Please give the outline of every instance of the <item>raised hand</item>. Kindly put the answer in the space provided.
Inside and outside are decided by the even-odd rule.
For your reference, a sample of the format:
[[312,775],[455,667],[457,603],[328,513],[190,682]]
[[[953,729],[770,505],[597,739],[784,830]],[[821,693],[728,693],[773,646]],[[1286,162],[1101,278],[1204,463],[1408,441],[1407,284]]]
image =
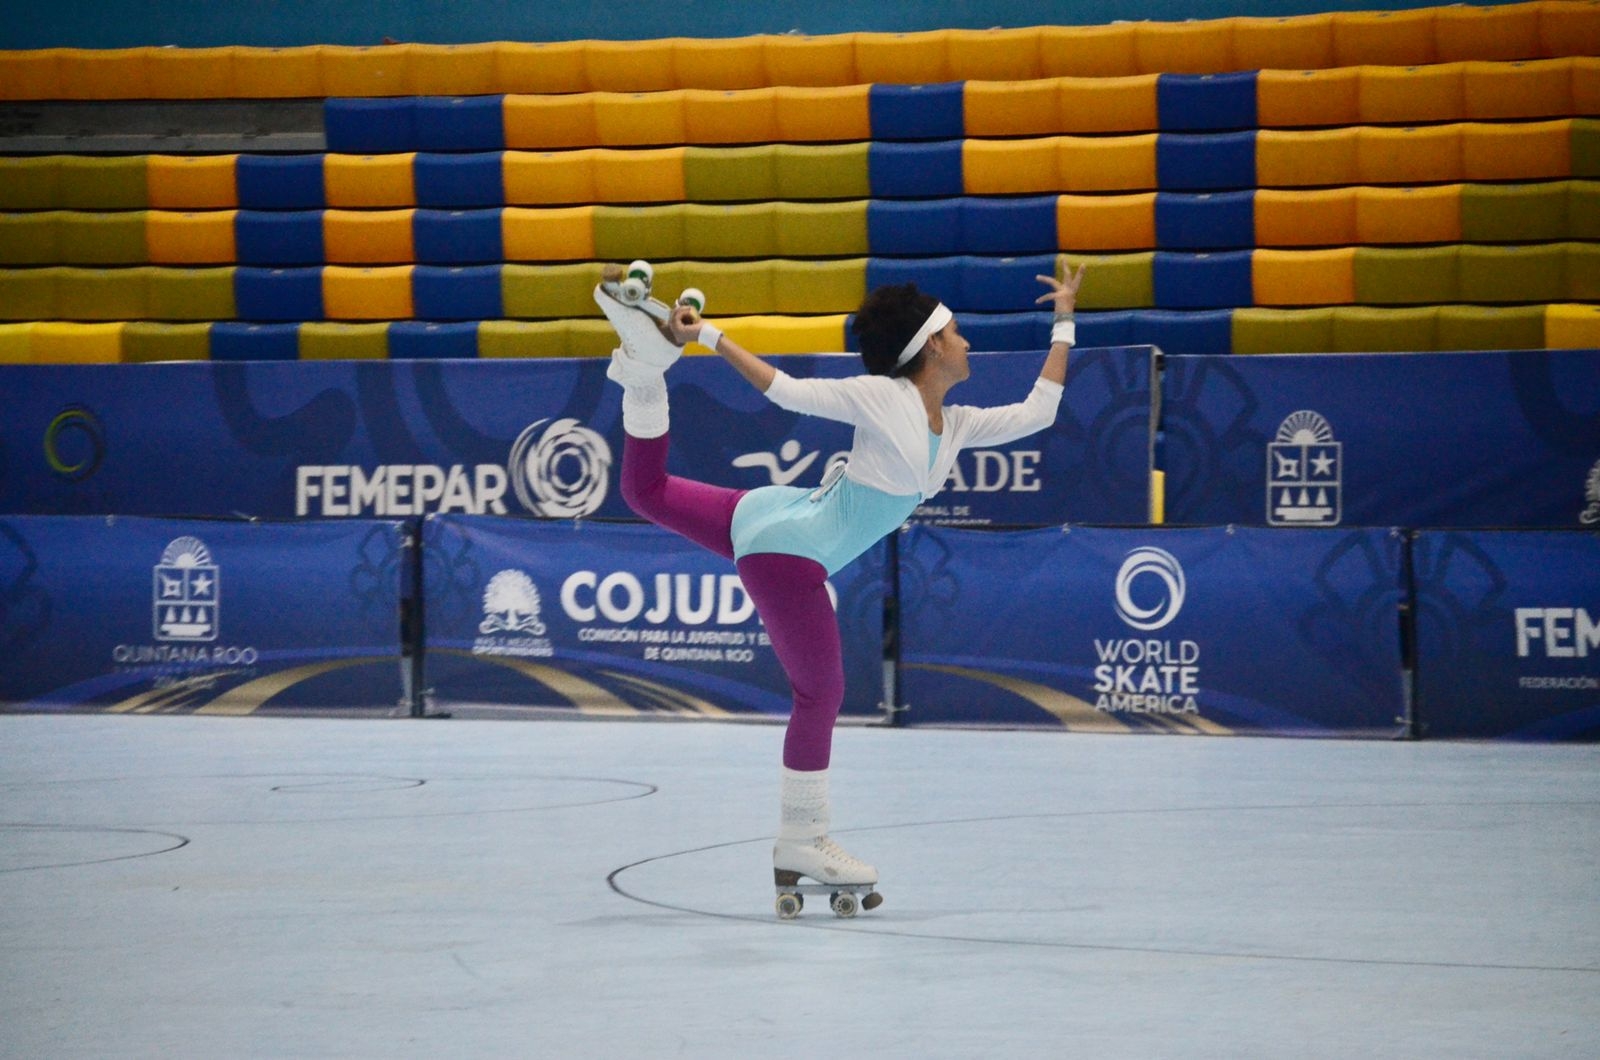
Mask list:
[[1036,304],[1053,303],[1053,310],[1058,315],[1070,315],[1075,311],[1076,297],[1086,271],[1087,263],[1082,263],[1075,271],[1069,271],[1063,280],[1058,280],[1053,276],[1039,275],[1035,278],[1052,289],[1036,299]]

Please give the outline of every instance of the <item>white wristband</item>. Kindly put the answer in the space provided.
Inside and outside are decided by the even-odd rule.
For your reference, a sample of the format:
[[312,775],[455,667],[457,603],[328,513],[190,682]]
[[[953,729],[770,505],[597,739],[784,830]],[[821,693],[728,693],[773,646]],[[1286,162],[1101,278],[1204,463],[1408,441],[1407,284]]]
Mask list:
[[717,346],[723,337],[723,332],[714,325],[708,322],[703,322],[696,341],[700,344],[708,348],[713,352],[717,351]]
[[1070,317],[1063,319],[1058,319],[1054,322],[1051,333],[1051,344],[1063,343],[1069,346],[1075,345],[1075,320]]

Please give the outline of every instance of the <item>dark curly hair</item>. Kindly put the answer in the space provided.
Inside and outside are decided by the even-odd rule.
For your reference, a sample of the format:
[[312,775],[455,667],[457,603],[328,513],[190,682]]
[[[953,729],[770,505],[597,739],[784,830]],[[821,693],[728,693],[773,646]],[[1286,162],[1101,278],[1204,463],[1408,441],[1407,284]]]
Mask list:
[[939,303],[938,299],[919,290],[913,282],[876,288],[865,298],[851,325],[851,331],[856,336],[864,365],[869,374],[897,377],[913,374],[922,365],[924,354],[920,351],[904,365],[897,368],[895,363],[905,346],[916,334]]

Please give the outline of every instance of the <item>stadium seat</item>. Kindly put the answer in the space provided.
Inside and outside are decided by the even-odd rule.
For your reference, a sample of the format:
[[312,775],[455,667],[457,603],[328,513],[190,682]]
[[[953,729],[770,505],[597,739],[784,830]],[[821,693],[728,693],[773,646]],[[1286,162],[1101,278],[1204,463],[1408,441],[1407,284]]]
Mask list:
[[[7,76],[0,80],[0,100],[51,100],[61,98],[62,94],[59,70],[61,48],[37,48],[31,49],[0,51],[0,61],[5,64]],[[4,355],[0,353],[0,360],[4,360]]]
[[235,237],[236,259],[241,265],[267,266],[317,265],[325,262],[323,215],[321,210],[286,211],[240,209],[235,216]]
[[446,323],[419,321],[399,321],[388,324],[387,339],[388,356],[391,360],[444,359],[470,359],[478,356],[478,322]]
[[596,258],[623,263],[639,258],[652,261],[680,258],[686,256],[685,215],[680,206],[635,207],[598,206],[593,208],[593,236]]
[[466,267],[415,266],[411,276],[413,314],[418,320],[447,321],[494,319],[503,316],[502,265],[495,264]]
[[1345,187],[1316,190],[1260,189],[1253,194],[1256,245],[1260,247],[1328,246],[1347,246],[1356,243],[1355,205],[1357,189]]
[[1465,184],[1461,189],[1459,240],[1474,243],[1508,243],[1524,241],[1555,241],[1567,238],[1600,238],[1600,231],[1582,232],[1576,227],[1576,217],[1569,223],[1569,203],[1574,185],[1582,182],[1557,181],[1553,182],[1518,184]]
[[507,95],[503,105],[504,137],[507,148],[526,150],[588,147],[597,145],[599,141],[595,115],[595,96],[589,92],[569,95]]
[[1246,71],[1241,73],[1184,75],[1160,73],[1157,84],[1159,127],[1162,132],[1197,132],[1254,129],[1258,126],[1258,92],[1256,71]]
[[320,55],[315,49],[306,47],[275,47],[239,46],[234,49],[232,66],[233,94],[236,98],[251,99],[300,98],[327,94],[323,90],[320,69]]
[[1502,124],[1476,123],[1461,126],[1462,177],[1473,181],[1563,179],[1574,175],[1572,140],[1573,122],[1566,120]]
[[552,41],[548,42],[497,42],[494,52],[494,82],[496,90],[511,93],[539,94],[582,93],[592,90],[587,71],[588,41]]
[[855,34],[855,83],[884,87],[924,85],[953,81],[948,59],[946,31],[935,30],[909,33],[860,32]]
[[1407,11],[1359,12],[1336,12],[1332,18],[1334,62],[1339,66],[1381,65],[1386,66],[1417,66],[1435,63],[1434,8]]
[[1161,192],[1155,198],[1155,223],[1158,248],[1207,250],[1255,247],[1253,191],[1193,194]]
[[794,143],[821,141],[868,141],[872,135],[868,85],[847,85],[816,87],[780,82],[773,93],[774,120],[778,134],[774,139]]
[[1469,62],[1463,63],[1463,118],[1474,121],[1514,119],[1556,118],[1576,114],[1573,98],[1573,60],[1566,58],[1513,63]]
[[503,113],[503,95],[465,96],[457,95],[444,97],[419,97],[416,103],[416,150],[431,152],[470,151],[498,151],[506,148],[505,127]]
[[239,205],[235,174],[238,156],[233,154],[196,156],[149,155],[146,164],[147,198],[150,208],[179,210],[228,209]]
[[61,214],[58,237],[59,264],[100,265],[142,264],[149,261],[145,235],[147,210],[96,213],[71,211]]
[[836,145],[814,146],[775,145],[773,152],[773,174],[778,200],[864,199],[871,194],[869,154],[870,146],[866,143],[848,143]]
[[680,146],[659,149],[623,151],[603,150],[594,152],[594,201],[608,203],[682,202],[686,196],[686,149]]
[[855,37],[849,34],[811,36],[786,34],[767,37],[762,42],[763,55],[766,71],[765,83],[776,86],[822,87],[865,85],[857,79],[855,71]]
[[778,254],[774,203],[758,202],[731,206],[691,204],[680,207],[684,217],[685,253],[692,258],[757,258],[772,257]]
[[673,145],[686,143],[682,94],[678,92],[627,92],[605,91],[594,94],[595,125],[598,145],[609,147]]
[[146,160],[143,156],[105,157],[79,156],[60,156],[57,167],[56,200],[52,205],[60,208],[82,210],[131,210],[148,208]]
[[502,238],[504,261],[511,262],[593,260],[596,256],[594,233],[594,206],[533,209],[507,206],[502,213]]
[[1040,74],[1045,77],[1121,77],[1141,73],[1135,55],[1135,25],[1130,21],[1097,26],[1045,26],[1040,31]]
[[1172,74],[1218,74],[1236,70],[1233,52],[1234,19],[1229,18],[1167,22],[1143,21],[1134,23],[1133,41],[1135,67],[1139,73]]
[[354,321],[408,319],[415,316],[411,280],[414,266],[407,265],[363,268],[330,265],[322,270],[324,317],[331,321]]
[[121,361],[124,322],[82,323],[44,321],[36,324],[29,332],[29,357],[33,364],[92,364],[115,363]]
[[301,360],[382,360],[388,357],[387,323],[340,323],[308,322],[300,325],[298,332],[298,355]]
[[1073,134],[1154,132],[1159,126],[1158,74],[1141,74],[1122,77],[1066,77],[1055,79],[1058,94],[1057,111],[1060,118],[1053,128],[1033,130],[1033,135],[1056,132]]
[[1355,302],[1354,248],[1344,247],[1315,250],[1287,250],[1257,249],[1251,255],[1251,298],[1239,304],[1246,305],[1281,307],[1345,305]]
[[[964,105],[964,132],[967,137],[1037,136],[1063,132],[1060,102],[1062,94],[1059,81],[1054,78],[1022,81],[970,82],[965,86]],[[1086,83],[1093,84],[1092,79],[1083,79]]]
[[57,57],[60,98],[72,100],[117,100],[150,98],[146,64],[151,48],[127,48],[91,49],[69,47],[59,49]]
[[1253,305],[1251,252],[1231,251],[1206,254],[1182,254],[1158,251],[1154,256],[1153,275],[1155,307],[1165,309],[1204,309]]
[[1557,304],[1546,307],[1544,326],[1544,347],[1554,349],[1589,349],[1600,348],[1600,305],[1586,304]]
[[63,211],[48,210],[32,212],[0,214],[0,266],[35,265],[51,265],[63,262],[60,247],[60,232],[70,213]]
[[1574,119],[1571,123],[1570,137],[1570,176],[1589,179],[1600,178],[1600,121],[1585,119]]
[[[897,84],[871,83],[868,98],[872,138],[877,141],[914,140],[956,140],[964,135],[963,99],[964,82],[944,84],[901,83]],[[858,64],[863,54],[858,47]]]
[[868,291],[889,284],[915,283],[920,290],[941,300],[954,311],[963,311],[967,308],[961,304],[961,258],[946,258],[919,260],[872,257],[867,260],[866,284]]
[[958,140],[925,144],[872,143],[867,154],[871,195],[875,198],[916,198],[957,196],[964,193],[963,174],[963,142]]
[[173,324],[136,321],[127,323],[121,334],[121,360],[128,363],[142,363],[208,360],[210,355],[210,323],[191,323]]
[[837,314],[811,317],[752,316],[736,317],[722,322],[726,333],[748,349],[757,350],[764,354],[824,353],[844,351],[846,315]]
[[231,265],[205,268],[151,268],[145,279],[147,315],[151,320],[188,322],[231,320],[237,316],[236,295],[236,268]]
[[780,138],[777,121],[775,91],[769,87],[742,91],[691,89],[683,91],[683,107],[686,142],[692,144],[772,143]]
[[[961,331],[970,343],[973,351],[982,352],[1017,351],[1035,351],[1048,349],[1051,324],[1050,314],[1041,312],[1032,313],[970,314],[959,320]],[[1085,323],[1078,324],[1081,344]]]
[[1541,53],[1547,55],[1569,55],[1600,56],[1600,11],[1591,3],[1560,3],[1546,2],[1540,6],[1539,28]]
[[1329,130],[1296,131],[1262,130],[1257,134],[1257,183],[1260,188],[1281,188],[1352,185],[1360,182],[1358,175],[1358,128],[1338,128]]
[[34,321],[0,323],[0,365],[33,363],[30,349],[32,332],[37,325]]
[[414,209],[382,210],[352,210],[330,209],[323,213],[325,259],[328,263],[361,265],[410,263],[416,260],[413,236]]
[[1040,31],[1037,26],[1013,29],[996,28],[979,30],[954,29],[947,31],[946,48],[952,78],[974,82],[1026,81],[1040,77]]
[[502,301],[505,318],[557,319],[595,316],[599,313],[591,293],[599,278],[592,264],[575,265],[507,265],[502,268]]
[[968,140],[963,143],[962,165],[965,191],[972,195],[995,195],[1049,192],[1058,189],[1063,184],[1057,168],[1061,154],[1060,139],[1008,140]]
[[592,148],[577,151],[540,153],[509,151],[503,156],[503,182],[505,201],[508,206],[521,206],[592,203],[596,201],[595,168],[597,156],[602,153]]
[[1156,244],[1156,192],[1117,195],[1063,195],[1056,197],[1056,235],[1058,247],[1063,250],[1085,252],[1153,249]]
[[241,266],[235,272],[236,316],[241,321],[262,323],[310,321],[324,318],[322,269],[317,267],[272,269]]
[[[712,301],[713,313],[719,316],[772,312],[774,302],[773,267],[771,262],[694,262],[661,263],[655,267],[655,284],[660,298],[669,303],[675,301],[679,291],[691,286],[702,289]],[[590,316],[599,315],[591,304]]]
[[1459,242],[1461,238],[1461,184],[1388,188],[1380,187],[1362,187],[1355,191],[1356,240],[1364,244],[1391,244]]
[[1438,306],[1426,306],[1400,309],[1359,306],[1346,306],[1333,309],[1333,352],[1430,352],[1438,349]]
[[210,327],[210,358],[215,361],[250,361],[257,360],[280,361],[298,359],[298,323],[266,324],[215,322]]
[[237,210],[218,210],[193,213],[153,210],[146,215],[146,238],[149,260],[152,264],[183,265],[227,264],[237,261],[235,234]]
[[236,177],[239,207],[243,210],[303,210],[324,208],[327,202],[324,175],[324,155],[287,156],[240,155],[236,167]]
[[672,59],[675,83],[682,87],[708,91],[751,90],[766,88],[764,48],[761,39],[708,37],[681,37],[674,40],[672,46]]
[[1495,307],[1464,305],[1439,306],[1437,321],[1438,349],[1445,351],[1464,350],[1511,350],[1544,348],[1546,307],[1541,305],[1522,307]]
[[504,260],[502,209],[451,211],[419,209],[413,213],[413,243],[416,263],[439,265],[464,265],[500,262]]
[[1332,14],[1326,13],[1289,17],[1238,17],[1234,18],[1233,45],[1235,63],[1238,69],[1262,71],[1304,71],[1324,69],[1333,65],[1333,41]]
[[1333,310],[1329,308],[1309,309],[1246,308],[1238,308],[1232,313],[1231,351],[1240,354],[1321,353],[1333,350]]
[[1583,180],[1567,181],[1566,232],[1569,238],[1582,240],[1600,240],[1600,183]]
[[1023,312],[1035,310],[1042,288],[1036,278],[1040,275],[1053,275],[1057,264],[1056,254],[997,258],[964,256],[959,259],[958,275],[960,286],[959,301],[950,303],[951,308],[972,312]]
[[97,269],[62,267],[58,274],[55,301],[55,316],[68,321],[121,321],[143,319],[148,316],[148,269],[143,267],[119,269]]
[[960,199],[937,199],[911,202],[873,201],[868,203],[867,214],[869,244],[874,255],[951,255],[963,252]]
[[1600,301],[1600,247],[1592,243],[1569,242],[1561,245],[1566,298],[1577,301]]
[[[867,294],[865,258],[822,262],[814,261],[776,260],[771,263],[772,312],[783,314],[813,314],[821,312],[835,312],[857,309]],[[706,288],[712,300],[719,296],[710,288]],[[829,351],[835,347],[822,347]]]
[[422,97],[457,96],[486,96],[500,91],[496,76],[496,59],[499,46],[495,43],[437,44],[417,49],[410,58],[411,91]]
[[1062,254],[1054,274],[1059,276],[1086,264],[1089,268],[1077,300],[1079,310],[1127,309],[1148,308],[1155,304],[1153,273],[1154,269],[1154,251],[1129,254],[1096,255]]
[[494,207],[505,203],[504,154],[498,151],[457,154],[419,153],[415,156],[413,174],[416,205],[424,207],[445,208]]
[[1038,196],[1034,197],[997,199],[971,198],[960,200],[960,244],[965,254],[1029,254],[1052,253],[1060,248],[1057,236],[1057,196]]
[[680,198],[693,202],[769,201],[776,197],[775,151],[770,145],[753,147],[713,148],[690,147],[685,150],[682,165],[683,194]]
[[1449,63],[1420,67],[1365,66],[1359,69],[1357,120],[1367,124],[1442,122],[1459,121],[1464,113],[1462,64]]
[[1257,76],[1257,117],[1261,129],[1325,126],[1354,126],[1358,121],[1360,86],[1360,67],[1340,67],[1329,69],[1261,69]]
[[1234,309],[1218,309],[1198,311],[1147,310],[1133,314],[1132,337],[1134,343],[1153,345],[1170,355],[1225,355],[1232,352],[1232,317]]
[[1060,137],[1053,140],[1057,150],[1056,165],[1057,189],[1037,189],[1069,192],[1104,191],[1147,191],[1157,188],[1157,162],[1159,134],[1137,134],[1128,136],[1084,137]]
[[323,118],[328,152],[350,155],[363,155],[415,151],[418,146],[417,116],[418,100],[414,97],[391,98],[328,98],[323,103]]
[[60,316],[57,307],[57,295],[64,268],[59,266],[41,268],[0,268],[0,320],[13,321],[49,320]]
[[334,45],[316,46],[319,56],[320,90],[315,94],[327,97],[386,97],[411,95],[410,61],[415,45],[354,46]]
[[1497,7],[1441,6],[1434,11],[1434,32],[1436,62],[1447,63],[1469,59],[1494,60],[1514,60],[1534,58],[1541,54],[1539,31],[1542,4],[1517,3]]
[[41,156],[37,157],[10,157],[0,168],[0,210],[34,210],[55,209],[60,207],[59,172],[63,160],[63,156]]
[[1459,124],[1400,128],[1363,127],[1357,130],[1356,142],[1357,182],[1365,184],[1405,184],[1458,181],[1462,179],[1462,128]]
[[408,152],[394,154],[374,155],[352,155],[330,154],[325,156],[324,175],[326,202],[329,207],[348,208],[376,208],[413,206],[416,201],[413,173],[415,154]]
[[1408,248],[1384,248],[1362,247],[1355,250],[1355,301],[1365,306],[1442,304],[1458,301],[1459,283],[1459,248],[1455,245],[1440,247]]
[[1189,134],[1163,133],[1157,139],[1156,149],[1157,185],[1161,190],[1187,191],[1248,189],[1256,185],[1256,131],[1221,134]]
[[[597,342],[590,348],[575,339],[580,325],[587,322],[562,320],[530,322],[507,320],[487,320],[480,323],[477,335],[477,357],[482,358],[571,357],[588,355],[605,356],[611,347],[600,348]],[[594,338],[601,339],[598,329],[594,329]],[[614,332],[611,343],[615,345]]]

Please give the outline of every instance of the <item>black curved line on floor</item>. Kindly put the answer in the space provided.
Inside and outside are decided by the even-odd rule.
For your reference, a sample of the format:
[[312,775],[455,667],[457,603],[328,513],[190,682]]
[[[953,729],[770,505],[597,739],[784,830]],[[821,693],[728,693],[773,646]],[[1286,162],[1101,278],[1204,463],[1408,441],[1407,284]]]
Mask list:
[[589,800],[490,809],[405,813],[380,815],[227,820],[186,820],[179,823],[186,827],[227,825],[231,826],[260,825],[272,826],[481,816],[577,808],[609,804],[647,797],[659,791],[659,785],[617,778],[536,774],[525,774],[467,777],[453,775],[431,778],[405,778],[365,774],[272,772],[255,774],[228,774],[129,776],[0,783],[0,787],[35,787],[49,785],[138,782],[170,780],[241,780],[291,777],[360,778],[414,781],[409,787],[416,788],[442,780],[484,783],[506,779],[611,784],[640,789],[630,794]]
[[0,868],[0,874],[92,865],[156,856],[178,850],[192,842],[188,837],[173,833],[141,828],[109,827],[13,822],[0,822],[0,829],[25,829],[41,831],[90,833],[115,833],[159,836],[177,841],[173,845],[156,850],[78,861]]
[[[941,934],[870,926],[858,917],[842,923],[835,919],[780,921],[774,917],[709,911],[646,898],[623,889],[617,879],[625,872],[651,863],[742,845],[772,842],[771,835],[726,842],[653,856],[617,868],[607,875],[606,882],[617,895],[644,905],[670,911],[725,920],[778,927],[856,933],[924,940],[1020,947],[1190,957],[1341,965],[1600,974],[1600,966],[1550,966],[1281,954],[1174,947],[1137,946]],[[1519,806],[1600,806],[1593,800],[1539,800],[1489,803],[1355,803],[1193,807],[1135,810],[1113,810],[984,816],[838,829],[836,835],[926,827],[1048,819],[1204,813],[1309,810],[1455,808],[1493,808]]]

